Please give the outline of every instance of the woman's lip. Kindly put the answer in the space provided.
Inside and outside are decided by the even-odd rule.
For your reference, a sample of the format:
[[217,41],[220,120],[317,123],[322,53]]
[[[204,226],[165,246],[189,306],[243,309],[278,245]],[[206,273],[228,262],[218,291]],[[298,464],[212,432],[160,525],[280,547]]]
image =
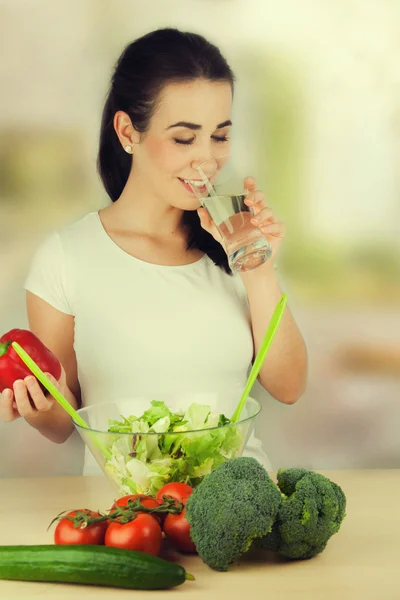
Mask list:
[[178,177],[179,181],[181,181],[181,182],[184,186],[187,191],[194,195],[194,191],[192,189],[183,179]]

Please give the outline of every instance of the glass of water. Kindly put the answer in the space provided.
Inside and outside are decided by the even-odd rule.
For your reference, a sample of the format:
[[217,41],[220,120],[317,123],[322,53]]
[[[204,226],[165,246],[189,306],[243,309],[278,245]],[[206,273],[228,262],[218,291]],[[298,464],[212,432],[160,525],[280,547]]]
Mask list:
[[230,268],[235,272],[248,271],[256,268],[267,261],[271,257],[272,248],[268,241],[258,228],[250,222],[254,215],[253,208],[244,203],[248,192],[244,187],[244,177],[239,177],[234,173],[233,169],[224,167],[228,157],[219,157],[207,160],[193,170],[188,180],[189,187],[199,200],[202,206],[206,208],[213,222],[219,231],[226,249]]

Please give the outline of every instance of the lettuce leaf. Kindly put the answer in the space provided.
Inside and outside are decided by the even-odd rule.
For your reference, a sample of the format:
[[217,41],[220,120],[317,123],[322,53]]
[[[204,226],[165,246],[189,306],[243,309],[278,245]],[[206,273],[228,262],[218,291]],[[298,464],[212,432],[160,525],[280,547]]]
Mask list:
[[159,489],[169,481],[178,481],[196,485],[202,478],[227,459],[237,456],[242,449],[243,437],[237,426],[223,427],[231,422],[226,416],[218,413],[212,413],[209,406],[192,402],[185,413],[174,413],[161,401],[153,400],[149,409],[145,411],[141,417],[121,417],[121,421],[111,420],[109,430],[115,433],[132,433],[132,436],[122,435],[118,440],[114,437],[111,447],[111,459],[107,461],[106,471],[116,482],[124,493],[142,493],[155,495]]

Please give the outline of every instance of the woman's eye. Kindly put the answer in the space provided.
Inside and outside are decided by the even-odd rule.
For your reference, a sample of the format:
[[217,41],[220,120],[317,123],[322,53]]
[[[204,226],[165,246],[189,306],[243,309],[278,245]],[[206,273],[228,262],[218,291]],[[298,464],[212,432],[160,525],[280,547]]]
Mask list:
[[174,138],[174,142],[177,144],[189,145],[193,142],[195,138],[194,138],[187,140],[183,140],[176,138]]
[[[177,138],[173,138],[173,139],[176,144],[185,145],[191,145],[195,139],[194,137],[188,140],[185,140]],[[225,142],[229,141],[230,138],[227,136],[211,136],[214,141],[219,142]]]

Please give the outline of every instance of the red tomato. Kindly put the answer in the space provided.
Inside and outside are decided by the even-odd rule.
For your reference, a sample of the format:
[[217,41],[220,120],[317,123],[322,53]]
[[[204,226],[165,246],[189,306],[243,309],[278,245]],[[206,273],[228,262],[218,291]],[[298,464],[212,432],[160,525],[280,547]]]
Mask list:
[[142,505],[148,508],[158,508],[159,504],[156,499],[151,496],[146,495],[142,494],[136,494],[134,495],[127,495],[118,499],[113,505],[112,509],[116,507],[117,505],[123,507],[128,505],[128,501],[131,500],[133,501],[139,498]]
[[176,482],[172,482],[163,486],[158,492],[156,497],[159,502],[163,502],[163,495],[171,497],[179,502],[186,504],[187,500],[192,493],[193,492],[193,488],[187,484],[183,483]]
[[162,541],[162,533],[160,525],[154,517],[148,514],[141,513],[133,520],[127,523],[112,522],[108,527],[105,538],[105,545],[110,546],[134,550],[157,556],[160,552]]
[[[151,496],[146,495],[142,494],[136,494],[134,495],[127,495],[118,499],[112,506],[111,511],[117,506],[124,507],[128,507],[128,501],[131,500],[133,501],[139,498],[142,505],[146,507],[151,509],[159,507],[159,502]],[[150,515],[155,518],[161,523],[165,515],[155,513]],[[151,514],[149,513],[139,513],[142,514]]]
[[180,514],[173,514],[171,513],[167,514],[164,524],[164,532],[168,540],[174,543],[180,551],[185,552],[195,553],[196,549],[195,545],[191,539],[190,534],[190,526],[185,515],[186,510],[185,507]]
[[[82,528],[83,526],[75,527],[73,522],[63,517],[58,523],[55,529],[54,536],[54,540],[55,544],[92,544],[99,545],[104,544],[105,535],[108,527],[108,521],[104,521],[92,524]],[[81,509],[78,511],[70,511],[66,516],[74,517],[77,512],[83,512],[92,517],[100,517],[99,513],[86,509]]]

